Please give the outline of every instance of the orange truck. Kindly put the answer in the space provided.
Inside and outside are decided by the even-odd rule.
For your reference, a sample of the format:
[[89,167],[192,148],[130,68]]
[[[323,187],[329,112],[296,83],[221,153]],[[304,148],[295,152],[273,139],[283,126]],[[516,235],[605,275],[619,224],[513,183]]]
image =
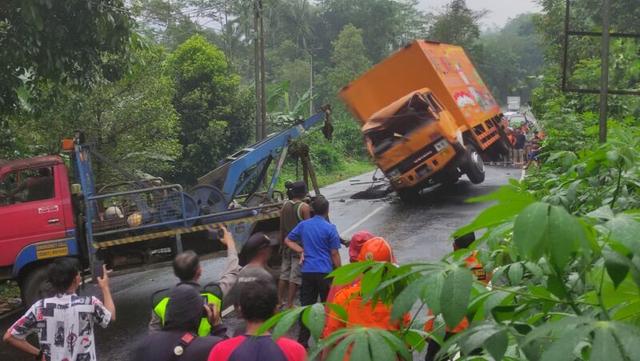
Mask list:
[[463,173],[475,184],[483,182],[485,177],[483,160],[495,160],[508,152],[505,134],[501,126],[502,112],[462,47],[423,40],[416,40],[388,57],[342,89],[339,95],[362,125],[362,130],[368,151],[403,200],[413,200],[425,186],[440,183],[455,183]]

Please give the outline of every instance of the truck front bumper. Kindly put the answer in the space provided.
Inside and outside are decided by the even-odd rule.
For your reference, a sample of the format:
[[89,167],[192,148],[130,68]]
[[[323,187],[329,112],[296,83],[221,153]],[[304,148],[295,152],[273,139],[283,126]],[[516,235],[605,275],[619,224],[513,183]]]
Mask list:
[[424,183],[433,177],[433,175],[447,166],[456,157],[456,151],[452,145],[443,138],[441,138],[414,154],[388,170],[385,173],[390,180],[392,187],[395,189],[411,188]]

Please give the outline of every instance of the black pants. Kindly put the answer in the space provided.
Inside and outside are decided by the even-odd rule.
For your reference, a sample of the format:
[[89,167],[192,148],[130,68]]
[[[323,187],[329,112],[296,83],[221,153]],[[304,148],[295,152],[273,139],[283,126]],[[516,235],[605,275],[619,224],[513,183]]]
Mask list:
[[[300,301],[302,306],[306,306],[314,304],[318,302],[318,296],[321,302],[325,302],[331,285],[331,280],[325,277],[329,274],[323,273],[302,273],[302,282],[300,292]],[[300,331],[298,339],[298,342],[308,349],[308,341],[310,337],[310,333],[300,320]]]

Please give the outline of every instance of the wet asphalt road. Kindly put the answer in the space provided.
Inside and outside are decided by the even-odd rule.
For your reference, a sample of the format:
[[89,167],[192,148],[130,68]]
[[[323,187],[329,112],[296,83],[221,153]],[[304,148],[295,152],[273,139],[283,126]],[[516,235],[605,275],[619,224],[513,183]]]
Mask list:
[[[507,182],[509,178],[520,178],[520,170],[487,166],[487,178],[483,184],[473,185],[464,177],[454,186],[432,189],[424,192],[416,204],[409,205],[401,203],[394,193],[382,199],[370,200],[355,200],[350,198],[354,193],[367,189],[367,184],[352,185],[351,183],[371,181],[372,173],[367,174],[323,188],[322,192],[331,202],[330,217],[343,237],[348,239],[356,231],[365,229],[388,240],[392,246],[398,262],[403,263],[422,260],[437,260],[451,250],[450,234],[459,227],[469,222],[487,204],[466,204],[465,199],[489,193]],[[104,330],[97,330],[96,338],[98,358],[102,360],[115,361],[129,360],[130,350],[145,333],[150,312],[150,296],[154,291],[174,285],[175,279],[169,266],[112,278],[112,288],[117,309],[117,321]],[[219,257],[204,261],[204,275],[202,283],[215,281],[223,271],[226,259]],[[26,361],[31,359],[4,344],[0,344],[0,361]],[[14,315],[0,320],[0,332],[4,332],[20,315]],[[87,285],[83,293],[96,294],[95,285]],[[341,253],[345,262],[347,255],[345,248]]]

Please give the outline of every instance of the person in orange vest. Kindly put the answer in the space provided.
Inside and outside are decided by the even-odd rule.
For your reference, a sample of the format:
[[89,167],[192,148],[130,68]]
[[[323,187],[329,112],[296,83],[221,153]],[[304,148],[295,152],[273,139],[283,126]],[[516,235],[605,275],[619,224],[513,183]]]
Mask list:
[[[340,329],[347,327],[362,327],[379,328],[387,330],[398,330],[402,324],[407,324],[411,321],[409,314],[405,314],[402,321],[394,320],[391,319],[391,305],[380,302],[373,303],[372,301],[363,302],[361,291],[361,280],[338,291],[335,296],[332,303],[340,306],[345,310],[348,316],[346,320],[343,320],[331,310],[328,314],[325,328],[323,332],[323,338],[329,337],[333,333]],[[358,262],[366,261],[389,262],[395,261],[391,247],[382,237],[374,237],[363,244],[357,259]],[[349,360],[348,352],[344,359]]]
[[[365,230],[354,233],[349,243],[349,263],[359,262],[358,261],[359,254],[362,247],[367,241],[375,237],[376,236]],[[338,291],[354,284],[359,280],[354,280],[352,283],[344,285],[337,285],[332,283],[327,298],[327,303],[332,303]]]
[[[474,250],[465,260],[465,264],[472,272],[477,280],[487,285],[491,278],[491,273],[486,271],[484,267],[477,257],[477,251]],[[454,239],[453,246],[454,251],[468,248],[475,240],[475,234],[472,232]],[[450,337],[465,330],[469,327],[469,322],[466,315],[461,322],[453,328],[446,326],[445,340]],[[440,350],[440,345],[434,340],[431,337],[428,341],[427,353],[425,357],[425,361],[434,361],[436,355]],[[426,332],[433,332],[434,328],[434,319],[432,311],[428,309],[428,320],[423,327]]]

